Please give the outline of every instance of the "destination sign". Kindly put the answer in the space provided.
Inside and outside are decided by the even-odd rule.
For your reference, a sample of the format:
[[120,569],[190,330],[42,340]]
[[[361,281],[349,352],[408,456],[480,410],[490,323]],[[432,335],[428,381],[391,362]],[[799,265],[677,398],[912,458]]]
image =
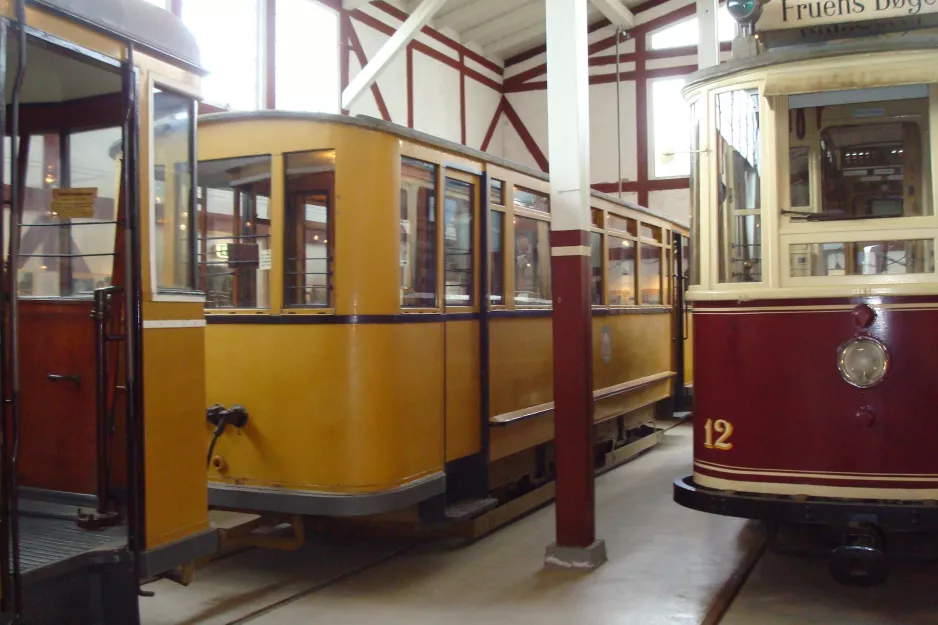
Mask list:
[[763,13],[757,24],[757,30],[765,31],[811,27],[833,24],[873,20],[905,18],[914,17],[938,12],[938,0],[771,0],[763,6]]

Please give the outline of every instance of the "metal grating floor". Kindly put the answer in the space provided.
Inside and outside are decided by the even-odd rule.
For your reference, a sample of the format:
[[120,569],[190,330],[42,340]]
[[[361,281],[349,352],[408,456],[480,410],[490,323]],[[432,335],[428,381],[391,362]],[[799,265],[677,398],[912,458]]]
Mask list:
[[79,528],[73,520],[56,518],[43,518],[27,516],[20,516],[21,564],[23,573],[73,558],[92,551],[118,549],[126,545],[126,528],[121,526],[99,531],[90,531]]

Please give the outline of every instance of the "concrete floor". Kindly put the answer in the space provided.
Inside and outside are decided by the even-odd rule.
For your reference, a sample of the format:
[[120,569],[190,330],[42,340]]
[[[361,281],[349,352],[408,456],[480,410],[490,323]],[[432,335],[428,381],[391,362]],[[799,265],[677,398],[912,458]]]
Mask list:
[[[544,549],[554,539],[554,509],[549,506],[469,546],[453,549],[438,545],[413,547],[381,541],[365,544],[311,544],[300,554],[250,552],[218,562],[202,572],[188,589],[162,581],[150,586],[158,596],[140,601],[146,625],[193,625],[250,622],[257,625],[315,624],[344,625],[443,623],[450,625],[487,623],[543,625],[581,623],[592,625],[697,625],[758,540],[759,532],[748,523],[686,510],[671,501],[671,480],[689,473],[691,465],[691,426],[681,425],[669,431],[660,445],[628,464],[597,479],[598,535],[606,541],[610,562],[592,573],[543,567]],[[328,581],[384,559],[382,563],[337,581]]]
[[896,561],[892,563],[890,575],[884,585],[872,588],[849,588],[838,584],[829,576],[827,558],[788,554],[776,554],[768,551],[758,563],[722,621],[722,625],[938,625],[938,593],[935,586],[938,581],[938,561]]

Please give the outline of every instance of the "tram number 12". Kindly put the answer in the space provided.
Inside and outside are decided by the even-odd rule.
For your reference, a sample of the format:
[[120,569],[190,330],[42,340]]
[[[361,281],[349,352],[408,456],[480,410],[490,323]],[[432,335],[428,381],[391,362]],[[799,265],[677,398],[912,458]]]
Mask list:
[[[734,429],[732,424],[726,420],[720,419],[716,420],[708,419],[705,424],[705,442],[704,444],[706,448],[727,451],[733,448],[733,444],[728,441],[732,435]],[[714,433],[719,436],[714,443]]]

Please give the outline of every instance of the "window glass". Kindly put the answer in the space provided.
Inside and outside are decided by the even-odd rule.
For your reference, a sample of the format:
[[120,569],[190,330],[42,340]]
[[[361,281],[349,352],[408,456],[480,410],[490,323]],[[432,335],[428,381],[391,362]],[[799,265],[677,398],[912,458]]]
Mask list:
[[403,157],[401,168],[401,183],[402,187],[400,212],[401,222],[401,306],[407,308],[433,308],[437,306],[437,244],[436,189],[437,169],[434,165]]
[[595,306],[601,306],[603,303],[602,264],[603,248],[603,235],[596,232],[590,232],[590,239],[591,263],[591,304]]
[[810,192],[810,166],[809,157],[810,149],[807,147],[794,147],[789,150],[790,172],[790,202],[792,207],[807,207],[811,205]]
[[203,95],[206,101],[239,110],[254,110],[260,106],[261,16],[262,0],[183,0],[182,20],[195,37],[199,45],[202,65],[208,70],[208,75],[202,78],[201,85]]
[[662,280],[661,247],[646,244],[641,244],[641,259],[641,304],[658,305],[662,304]]
[[687,258],[688,247],[685,247],[684,267],[690,279],[690,284],[699,285],[701,281],[700,244],[700,228],[701,198],[700,175],[701,162],[700,154],[696,151],[700,150],[701,120],[703,108],[701,102],[695,102],[691,107],[691,167],[689,183],[691,206],[691,235],[693,242],[689,244],[689,253],[692,258]]
[[494,305],[504,305],[504,230],[505,214],[498,211],[490,211],[491,220],[489,238],[490,260],[490,303]]
[[334,249],[331,232],[334,196],[335,150],[317,150],[285,154],[286,183],[285,188],[284,272],[284,305],[288,307],[328,307],[331,303],[331,296]]
[[608,226],[611,229],[627,233],[637,237],[637,222],[632,219],[620,217],[610,213],[607,220]]
[[[113,155],[110,148],[121,143],[122,133],[120,127],[70,134],[66,142],[58,135],[33,136],[27,139],[29,153],[24,194],[18,277],[18,292],[21,297],[89,297],[94,289],[111,284],[116,230],[117,200],[120,178],[120,154]],[[92,208],[75,214],[58,213],[53,206],[53,190],[68,187],[95,188],[97,196]],[[4,250],[8,250],[9,232],[4,227]],[[3,219],[9,220],[9,205],[5,205]],[[70,168],[63,170],[62,162],[68,162]],[[11,149],[7,138],[6,149]]]
[[[655,50],[698,45],[699,40],[698,18],[691,18],[676,24],[662,29],[650,35],[650,49]],[[719,39],[722,43],[732,41],[735,36],[736,26],[735,22],[729,13],[725,4],[718,9],[717,20],[717,26]]]
[[651,226],[646,224],[640,224],[640,236],[644,238],[651,239],[656,241],[661,242],[661,235],[662,231],[660,227]]
[[790,246],[790,273],[791,277],[919,274],[933,273],[935,269],[934,250],[934,241],[930,239],[914,240],[872,241],[865,242],[794,244]]
[[268,212],[271,174],[271,156],[252,156],[239,158],[200,162],[198,171],[199,229],[199,241],[198,248],[201,288],[206,292],[206,308],[267,308],[269,304],[270,221]]
[[170,10],[168,4],[169,0],[147,0],[148,2],[166,10]]
[[514,193],[514,204],[516,207],[548,213],[550,212],[549,199],[548,195],[525,189],[516,186]]
[[337,12],[314,0],[276,0],[276,105],[278,109],[319,112],[338,113],[340,108],[338,17]]
[[[932,215],[929,146],[929,106],[927,96],[872,102],[857,101],[859,92],[848,92],[842,97],[825,105],[794,109],[795,119],[790,131],[791,210],[787,211],[792,220],[835,220]],[[817,183],[816,202],[810,198],[810,147],[817,151],[820,177]],[[818,94],[804,94],[808,101],[815,101]]]
[[759,95],[757,89],[719,93],[716,98],[717,144],[718,166],[717,176],[718,208],[718,232],[720,245],[719,282],[761,282],[762,268],[760,174],[760,140]]
[[504,206],[504,185],[503,181],[496,179],[490,179],[490,194],[489,199],[490,203],[501,206]]
[[630,305],[636,304],[635,293],[636,274],[635,267],[635,242],[610,235],[609,240],[607,259],[608,289],[608,304],[613,306]]
[[445,275],[445,301],[448,306],[470,306],[474,304],[474,231],[473,224],[474,202],[474,186],[468,183],[447,178],[444,191],[444,253]]
[[931,206],[924,194],[923,147],[929,141],[916,121],[896,121],[882,123],[828,127],[821,132],[822,166],[822,201],[821,212],[825,218],[847,218],[896,217],[932,214]]
[[529,305],[551,305],[549,222],[523,217],[516,217],[514,221],[515,265],[515,303],[520,306]]
[[653,120],[652,132],[654,151],[654,178],[688,177],[690,169],[690,119],[688,113],[688,107],[681,92],[685,81],[683,78],[652,80],[651,99],[651,112]]
[[155,268],[157,289],[193,290],[196,286],[193,259],[195,248],[194,228],[195,224],[192,196],[193,164],[191,154],[194,131],[194,115],[195,103],[193,98],[154,87],[153,112],[154,123],[153,134],[154,174]]

